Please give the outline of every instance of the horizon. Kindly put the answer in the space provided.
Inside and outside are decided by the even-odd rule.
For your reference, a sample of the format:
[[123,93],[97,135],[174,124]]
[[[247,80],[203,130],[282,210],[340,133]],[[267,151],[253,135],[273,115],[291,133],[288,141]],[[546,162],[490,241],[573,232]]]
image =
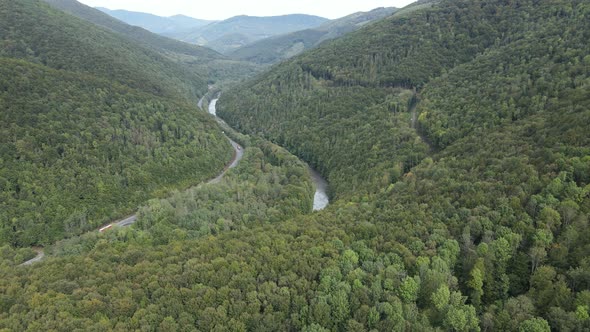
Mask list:
[[313,0],[306,0],[296,1],[290,0],[278,3],[267,0],[258,1],[254,3],[241,2],[236,0],[220,0],[212,4],[208,4],[206,10],[199,11],[199,7],[187,0],[172,0],[165,2],[146,0],[142,1],[134,0],[78,0],[83,4],[93,7],[100,7],[112,10],[122,10],[154,15],[164,17],[169,17],[180,15],[191,17],[197,19],[219,21],[238,16],[251,16],[260,17],[279,16],[295,14],[313,15],[331,19],[337,19],[358,12],[366,12],[381,7],[392,7],[403,8],[417,0],[370,0],[359,2],[354,0],[334,1],[323,1],[319,4]]

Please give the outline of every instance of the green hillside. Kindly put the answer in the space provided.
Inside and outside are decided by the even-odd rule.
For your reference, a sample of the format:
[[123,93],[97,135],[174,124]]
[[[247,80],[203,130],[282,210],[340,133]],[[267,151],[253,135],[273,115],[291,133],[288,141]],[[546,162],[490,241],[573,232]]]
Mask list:
[[2,36],[1,56],[20,58],[56,69],[63,69],[84,72],[108,78],[141,90],[163,96],[176,96],[180,94],[187,98],[196,98],[207,91],[206,76],[188,73],[181,67],[157,53],[128,40],[98,28],[92,24],[77,19],[55,10],[51,10],[43,2],[29,1],[2,1],[0,36]]
[[[590,5],[584,0],[443,0],[412,5],[395,15],[273,67],[270,71],[228,91],[223,91],[217,113],[242,132],[274,141],[318,168],[329,180],[333,200],[325,211],[308,214],[310,189],[301,174],[302,164],[269,143],[245,144],[251,150],[240,170],[231,171],[223,192],[205,187],[147,203],[138,227],[91,234],[55,245],[50,258],[32,267],[15,267],[18,254],[9,248],[0,250],[0,330],[282,331],[590,331],[590,77]],[[244,142],[261,140],[230,133]]]
[[138,27],[126,24],[96,9],[89,7],[74,0],[43,0],[58,9],[116,33],[126,39],[140,44],[144,47],[150,49],[170,61],[177,63],[178,67],[194,76],[193,80],[215,82],[224,81],[224,82],[237,80],[259,71],[256,65],[242,61],[236,61],[225,57],[211,49],[161,36]]
[[0,115],[0,202],[0,243],[21,246],[49,244],[61,238],[93,229],[105,222],[133,211],[137,204],[174,188],[197,183],[216,174],[230,157],[231,149],[215,123],[195,108],[196,98],[207,89],[206,82],[159,55],[137,44],[58,11],[38,0],[0,1],[0,104],[2,108]]
[[80,3],[75,0],[44,0],[45,2],[59,9],[100,26],[104,27],[120,34],[130,39],[161,51],[184,54],[197,57],[204,61],[209,61],[213,59],[223,58],[220,54],[210,49],[181,42],[152,33],[144,29],[124,23],[97,9],[92,8]]
[[[318,167],[328,178],[336,198],[373,202],[372,219],[381,222],[390,222],[424,234],[398,238],[408,269],[416,268],[414,260],[430,246],[430,258],[444,254],[425,238],[436,235],[456,242],[459,260],[448,265],[456,281],[443,287],[461,292],[479,315],[481,329],[510,330],[532,316],[542,316],[555,330],[583,329],[586,323],[574,319],[576,312],[585,312],[589,284],[582,281],[588,270],[589,240],[586,228],[590,204],[589,158],[590,88],[588,4],[584,1],[518,2],[490,1],[443,1],[438,5],[427,5],[383,21],[309,52],[222,96],[218,113],[232,125],[248,133],[258,133],[284,146]],[[444,326],[447,313],[432,307],[430,296],[442,285],[425,283],[424,274],[416,273],[422,280],[417,306],[429,309],[430,320]],[[526,302],[529,309],[510,320],[511,307]],[[508,245],[501,254],[499,245]]]
[[[497,10],[492,2],[486,6],[479,3],[458,2],[384,20],[305,54],[272,70],[268,73],[225,95],[220,104],[220,114],[235,126],[248,132],[264,132],[265,136],[284,145],[327,173],[337,193],[358,191],[360,186],[366,189],[380,187],[367,181],[373,173],[364,171],[366,167],[376,167],[381,162],[391,168],[398,161],[403,162],[401,170],[397,170],[393,179],[406,172],[424,157],[425,144],[416,137],[431,130],[424,127],[424,115],[420,116],[421,131],[413,131],[410,111],[418,99],[428,95],[430,90],[422,88],[434,78],[460,65],[474,60],[484,52],[490,52],[500,46],[502,34],[519,37],[527,32],[535,32],[532,22],[538,22],[551,15],[531,7],[529,12],[523,10],[505,10],[502,15],[489,14]],[[434,142],[433,148],[438,148],[436,137],[429,135],[425,143]],[[456,20],[457,12],[464,12],[465,19],[460,22]],[[425,101],[417,106],[419,111],[431,101]],[[445,99],[440,99],[442,104],[452,96],[446,91]],[[413,145],[407,152],[404,143]],[[513,43],[512,39],[505,37],[505,43]],[[337,190],[340,183],[348,189]],[[417,88],[420,94],[412,95]],[[360,134],[365,128],[369,133]],[[384,135],[377,140],[375,135]],[[475,85],[467,80],[468,85]]]
[[337,38],[350,32],[357,30],[370,23],[384,18],[394,13],[398,8],[377,8],[368,12],[359,12],[334,20],[329,21],[316,28],[303,30],[268,38],[252,43],[246,45],[237,49],[228,55],[234,58],[242,60],[251,61],[261,64],[272,64],[290,58],[316,46],[325,41]]

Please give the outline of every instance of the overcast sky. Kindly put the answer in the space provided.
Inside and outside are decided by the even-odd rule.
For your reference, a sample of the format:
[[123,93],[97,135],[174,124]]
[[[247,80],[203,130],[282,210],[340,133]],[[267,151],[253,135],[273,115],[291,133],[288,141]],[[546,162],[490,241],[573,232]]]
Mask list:
[[267,16],[300,13],[316,15],[334,19],[359,11],[367,11],[379,7],[402,7],[416,0],[250,0],[211,0],[207,1],[201,0],[77,0],[92,7],[105,7],[111,9],[122,9],[150,13],[162,16],[169,16],[180,14],[202,19],[219,20],[238,15]]

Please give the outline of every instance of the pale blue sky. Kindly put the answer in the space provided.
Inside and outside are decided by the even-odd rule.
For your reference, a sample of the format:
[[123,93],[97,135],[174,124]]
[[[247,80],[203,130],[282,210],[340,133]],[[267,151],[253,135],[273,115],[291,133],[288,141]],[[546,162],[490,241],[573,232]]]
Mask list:
[[92,7],[105,7],[111,9],[123,9],[150,13],[162,16],[169,16],[177,14],[182,14],[203,19],[219,20],[238,15],[267,16],[300,13],[322,16],[332,19],[341,17],[359,11],[367,11],[379,7],[404,7],[416,0],[257,0],[253,1],[243,0],[211,0],[207,1],[191,0],[77,0]]

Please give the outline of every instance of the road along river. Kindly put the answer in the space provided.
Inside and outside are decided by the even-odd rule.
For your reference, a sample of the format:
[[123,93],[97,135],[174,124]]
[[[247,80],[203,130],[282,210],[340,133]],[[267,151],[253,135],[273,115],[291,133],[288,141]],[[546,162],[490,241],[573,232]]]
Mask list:
[[[310,167],[309,166],[309,171],[316,188],[316,191],[314,196],[313,209],[315,211],[322,210],[328,206],[329,202],[329,198],[327,194],[328,183],[320,174],[320,173]],[[211,101],[209,105],[209,113],[216,117],[217,121],[222,122],[223,120],[216,116],[216,106],[218,99],[216,98]],[[236,144],[236,143],[230,140],[232,144]]]
[[[328,184],[326,180],[322,178],[318,172],[310,167],[309,170],[311,177],[316,187],[316,191],[314,196],[313,209],[314,211],[323,210],[329,203],[329,199],[327,193]],[[232,159],[218,176],[208,181],[207,184],[214,184],[220,182],[229,169],[236,167],[243,156],[244,152],[243,148],[237,143],[226,136],[230,142],[234,149],[234,154]],[[122,220],[114,222],[98,229],[99,232],[103,232],[116,226],[121,227],[126,227],[135,223],[137,219],[137,215],[135,214]],[[37,251],[38,255],[34,258],[21,264],[20,266],[27,266],[42,261],[45,256],[43,249]],[[218,99],[213,99],[209,105],[209,113],[215,116],[217,121],[222,122],[224,121],[216,116],[216,106]],[[203,99],[200,99],[198,106],[202,109]]]

